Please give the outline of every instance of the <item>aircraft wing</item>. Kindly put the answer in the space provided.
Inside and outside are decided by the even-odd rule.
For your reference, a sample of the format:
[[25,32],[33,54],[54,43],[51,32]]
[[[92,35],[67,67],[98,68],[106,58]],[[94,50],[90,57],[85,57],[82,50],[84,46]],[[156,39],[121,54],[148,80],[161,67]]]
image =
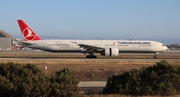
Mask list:
[[81,47],[79,48],[82,48],[86,50],[86,52],[96,51],[100,51],[104,50],[104,48],[99,46],[92,45],[84,44],[77,44]]

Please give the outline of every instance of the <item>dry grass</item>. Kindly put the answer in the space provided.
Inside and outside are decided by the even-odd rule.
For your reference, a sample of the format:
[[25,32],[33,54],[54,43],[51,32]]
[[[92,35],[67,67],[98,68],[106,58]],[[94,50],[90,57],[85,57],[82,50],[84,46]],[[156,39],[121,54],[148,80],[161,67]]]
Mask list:
[[[86,56],[82,54],[54,53],[41,52],[29,51],[14,51],[9,52],[0,52],[0,57],[6,58],[4,57],[19,58],[17,59],[1,59],[0,62],[7,63],[7,62],[11,62],[18,63],[23,65],[29,63],[37,65],[40,69],[44,71],[48,74],[51,74],[63,68],[69,68],[76,77],[80,80],[107,80],[107,76],[108,77],[114,74],[117,74],[134,69],[138,69],[142,67],[145,67],[154,65],[155,63],[161,61],[159,60],[148,60],[148,58],[152,58],[152,55],[136,55],[132,54],[126,55],[124,54],[117,57],[106,57],[98,55],[98,57],[103,58],[124,58],[128,59],[129,57],[129,60],[80,60],[82,58],[84,58]],[[158,55],[158,58],[176,58],[176,60],[166,60],[171,64],[173,64],[180,65],[180,59],[179,61],[180,55],[176,54],[177,55]],[[28,60],[22,58],[56,58],[65,59],[63,60],[34,60],[30,59]],[[144,58],[147,60],[140,60],[142,59],[136,60],[130,60],[134,58]],[[66,60],[66,58],[72,58],[72,60]],[[48,69],[46,70],[44,69],[45,67],[46,65]],[[73,60],[73,58],[75,58],[77,59]],[[78,58],[81,58],[79,59],[76,58]]]
[[[0,60],[1,63],[5,63],[10,62],[18,63],[23,65],[29,63],[37,65],[41,70],[46,71],[47,74],[52,74],[55,72],[64,68],[69,68],[76,77],[80,80],[107,80],[107,77],[109,77],[114,74],[119,74],[123,72],[132,70],[133,69],[138,69],[142,67],[145,67],[154,65],[155,63],[161,61],[159,60],[130,60],[132,59],[126,60],[77,60],[79,59],[73,60],[30,60],[20,59],[20,58],[15,60],[9,59]],[[166,60],[171,64],[173,64],[180,65],[180,60]],[[46,70],[44,69],[45,67],[46,65],[48,69]]]
[[[128,55],[122,54],[121,56],[121,54],[117,57],[108,57],[97,55],[99,59],[100,58],[113,58],[120,59],[125,58],[130,60],[127,60],[78,60],[77,58],[84,58],[85,56],[84,54],[74,53],[73,54],[69,53],[50,53],[46,52],[28,51],[11,51],[9,52],[0,52],[0,57],[3,58],[20,58],[16,60],[12,59],[1,59],[0,62],[13,62],[23,64],[29,63],[34,64],[41,68],[42,69],[44,69],[44,66],[48,66],[48,70],[51,71],[55,70],[53,71],[59,70],[63,68],[67,67],[72,70],[77,71],[87,70],[94,71],[124,71],[132,69],[137,69],[146,66],[154,65],[155,63],[159,61],[159,60],[148,60],[148,58],[150,58],[152,59],[152,55],[144,55],[126,54]],[[178,60],[167,60],[169,63],[174,64],[180,65],[180,60],[180,55],[176,54],[175,55],[171,54],[173,55],[158,55],[158,58],[174,58]],[[26,60],[22,58],[58,58],[62,59],[71,58],[75,58],[77,59],[75,60],[30,60],[32,59]],[[138,59],[139,58],[143,58],[147,60],[132,60],[130,59],[135,59],[134,58]]]

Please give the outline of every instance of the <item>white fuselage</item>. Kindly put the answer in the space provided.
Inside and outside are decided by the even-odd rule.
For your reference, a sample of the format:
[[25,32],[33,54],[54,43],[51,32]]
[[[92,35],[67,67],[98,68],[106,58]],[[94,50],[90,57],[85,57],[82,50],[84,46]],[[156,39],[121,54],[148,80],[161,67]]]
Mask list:
[[35,41],[26,41],[24,42],[29,43],[33,45],[28,45],[22,44],[25,46],[36,49],[53,52],[83,52],[87,49],[81,48],[79,44],[83,44],[92,46],[97,47],[104,48],[117,48],[119,49],[119,53],[152,53],[161,52],[167,50],[168,48],[162,43],[156,41],[146,40],[39,40]]

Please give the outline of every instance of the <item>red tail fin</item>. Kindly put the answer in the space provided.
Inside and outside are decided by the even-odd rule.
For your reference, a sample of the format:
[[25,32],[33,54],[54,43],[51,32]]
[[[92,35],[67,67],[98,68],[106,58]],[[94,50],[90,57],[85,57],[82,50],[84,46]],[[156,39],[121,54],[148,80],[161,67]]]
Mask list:
[[32,40],[41,40],[41,38],[32,30],[31,29],[31,28],[26,25],[23,21],[24,20],[17,20],[18,23],[22,34],[25,41]]

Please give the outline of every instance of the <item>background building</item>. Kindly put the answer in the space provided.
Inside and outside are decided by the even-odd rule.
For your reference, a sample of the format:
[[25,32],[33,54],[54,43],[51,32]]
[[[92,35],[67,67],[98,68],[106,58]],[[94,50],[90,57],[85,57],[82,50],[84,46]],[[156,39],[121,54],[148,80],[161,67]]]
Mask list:
[[13,37],[7,33],[1,30],[0,31],[0,50],[12,50],[13,44],[14,46],[13,41]]

